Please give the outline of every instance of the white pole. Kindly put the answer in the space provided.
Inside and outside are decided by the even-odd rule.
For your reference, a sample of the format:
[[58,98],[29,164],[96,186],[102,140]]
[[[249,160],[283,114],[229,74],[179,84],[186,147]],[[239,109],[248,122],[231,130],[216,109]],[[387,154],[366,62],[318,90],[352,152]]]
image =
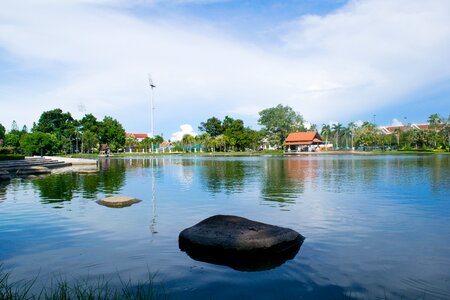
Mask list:
[[155,137],[154,136],[154,89],[156,86],[154,85],[150,74],[149,75],[149,84],[151,88],[151,130],[150,135],[151,133],[151,138]]

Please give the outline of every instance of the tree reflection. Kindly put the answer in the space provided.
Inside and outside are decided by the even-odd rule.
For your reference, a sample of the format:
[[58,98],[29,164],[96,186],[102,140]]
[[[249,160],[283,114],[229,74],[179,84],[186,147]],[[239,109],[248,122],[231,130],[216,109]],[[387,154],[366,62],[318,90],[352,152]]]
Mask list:
[[239,192],[243,190],[245,183],[246,172],[245,170],[246,166],[244,161],[238,160],[205,160],[200,163],[202,167],[202,176],[206,183],[208,190],[215,193],[221,192],[223,190],[228,193]]
[[6,188],[9,183],[9,179],[8,181],[0,181],[0,203],[6,200],[6,192],[7,188]]
[[40,196],[42,203],[56,203],[60,202],[69,201],[73,198],[74,191],[78,190],[80,187],[80,182],[79,178],[76,174],[72,173],[66,173],[64,174],[56,174],[48,176],[38,179],[32,181],[33,185],[38,188],[40,192]]
[[120,190],[125,185],[126,172],[125,165],[123,160],[116,160],[112,162],[106,160],[100,162],[100,173],[92,174],[64,173],[54,174],[41,178],[33,180],[32,184],[40,190],[41,203],[59,203],[72,200],[76,194],[81,192],[84,198],[97,198],[98,193],[113,194]]

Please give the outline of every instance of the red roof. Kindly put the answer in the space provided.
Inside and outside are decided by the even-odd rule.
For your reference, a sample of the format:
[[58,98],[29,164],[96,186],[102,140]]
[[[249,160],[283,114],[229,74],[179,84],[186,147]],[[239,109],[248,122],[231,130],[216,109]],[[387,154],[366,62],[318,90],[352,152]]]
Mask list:
[[160,145],[160,147],[167,147],[172,145],[172,143],[167,141],[163,141]]
[[313,143],[318,143],[322,142],[322,140],[320,136],[317,132],[296,132],[294,133],[290,133],[287,137],[285,141],[286,146],[287,145],[310,145]]
[[144,139],[148,137],[149,136],[145,133],[127,133],[125,134],[127,138],[132,137],[133,137],[137,139]]

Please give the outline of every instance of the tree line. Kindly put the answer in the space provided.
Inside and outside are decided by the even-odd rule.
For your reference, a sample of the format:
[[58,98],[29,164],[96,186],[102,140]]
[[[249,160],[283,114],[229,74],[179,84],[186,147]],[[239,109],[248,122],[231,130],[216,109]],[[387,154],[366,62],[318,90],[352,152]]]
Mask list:
[[355,122],[350,122],[346,127],[340,123],[336,123],[332,125],[323,124],[320,133],[324,142],[328,142],[332,143],[335,149],[350,149],[355,148],[358,150],[370,150],[379,149],[384,150],[388,149],[407,150],[425,150],[429,149],[444,150],[450,151],[450,115],[446,118],[437,114],[433,114],[428,117],[428,125],[424,128],[418,128],[417,125],[409,124],[398,126],[391,126],[394,130],[389,133],[384,131],[373,123],[366,121],[358,127]]
[[[64,153],[93,153],[97,152],[101,144],[108,144],[109,148],[114,151],[126,147],[137,149],[156,149],[163,141],[162,135],[151,138],[146,138],[140,142],[134,137],[126,137],[124,127],[115,119],[106,115],[101,121],[91,114],[87,114],[79,120],[74,119],[69,112],[64,112],[60,109],[54,109],[42,113],[37,123],[35,122],[30,131],[24,125],[21,131],[14,120],[9,133],[0,123],[0,140],[3,140],[3,152],[7,151],[29,155]],[[243,120],[227,116],[222,120],[216,117],[211,117],[197,126],[201,134],[196,136],[185,134],[181,141],[172,143],[172,150],[189,152],[198,151],[249,151],[261,149],[262,144],[275,146],[281,149],[288,134],[292,132],[313,131],[318,131],[316,124],[307,124],[302,115],[294,111],[292,107],[280,105],[259,111],[258,125],[262,126],[260,130],[255,130],[245,125]],[[367,121],[358,126],[354,121],[345,126],[339,122],[332,125],[323,124],[320,133],[324,142],[333,144],[334,149],[352,149],[362,150],[385,149],[450,149],[450,116],[446,118],[433,113],[428,119],[428,128],[418,128],[410,124],[395,128],[392,134],[387,134],[374,124]]]
[[78,120],[74,119],[70,113],[57,108],[52,110],[43,112],[40,117],[37,123],[35,121],[30,131],[25,125],[20,131],[17,122],[13,121],[10,132],[6,132],[4,126],[0,124],[0,137],[3,141],[3,152],[7,152],[20,153],[28,155],[43,155],[59,153],[93,153],[98,151],[99,144],[107,144],[112,149],[117,149],[125,145],[125,132],[122,125],[115,119],[109,116],[105,116],[102,120],[98,120],[93,114],[86,114],[82,119]]

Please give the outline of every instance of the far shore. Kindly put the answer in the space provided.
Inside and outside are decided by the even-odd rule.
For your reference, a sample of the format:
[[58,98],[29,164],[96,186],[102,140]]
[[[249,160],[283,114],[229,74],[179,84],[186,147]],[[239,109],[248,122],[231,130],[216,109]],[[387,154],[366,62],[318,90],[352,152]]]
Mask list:
[[[108,157],[133,157],[140,156],[138,157],[155,156],[217,156],[215,157],[228,156],[232,157],[235,156],[300,156],[333,155],[426,155],[441,154],[448,155],[450,152],[440,151],[383,151],[379,150],[375,151],[351,151],[347,150],[337,151],[304,152],[290,152],[290,153],[277,150],[270,151],[250,152],[157,152],[144,152],[146,153],[139,152],[113,153]],[[68,154],[64,157],[81,158],[105,158],[108,156],[96,154]]]

